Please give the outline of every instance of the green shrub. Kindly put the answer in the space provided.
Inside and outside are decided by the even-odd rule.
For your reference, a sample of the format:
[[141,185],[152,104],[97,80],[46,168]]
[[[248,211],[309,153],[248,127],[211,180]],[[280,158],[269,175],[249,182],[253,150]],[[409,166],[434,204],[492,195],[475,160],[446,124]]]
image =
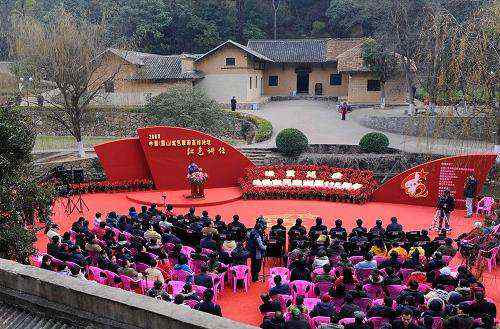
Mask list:
[[371,153],[381,153],[385,151],[389,144],[389,139],[385,134],[376,132],[372,132],[364,135],[360,140],[359,145],[364,152]]
[[289,156],[298,156],[308,148],[308,139],[300,130],[293,128],[286,128],[280,132],[277,136],[276,141],[276,146],[279,152],[284,155]]
[[254,139],[256,143],[262,142],[267,140],[271,138],[273,133],[273,127],[271,122],[263,118],[250,114],[246,114],[229,110],[224,110],[228,115],[232,116],[249,121],[254,124],[257,128],[256,127],[255,137]]

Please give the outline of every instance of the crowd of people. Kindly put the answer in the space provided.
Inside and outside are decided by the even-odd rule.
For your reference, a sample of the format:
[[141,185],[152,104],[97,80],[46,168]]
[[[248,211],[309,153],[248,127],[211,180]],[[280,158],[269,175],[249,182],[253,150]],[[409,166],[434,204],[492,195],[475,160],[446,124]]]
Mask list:
[[[252,228],[247,228],[236,214],[228,224],[218,215],[212,219],[205,210],[199,217],[193,207],[185,214],[176,214],[170,205],[162,212],[154,205],[142,207],[139,212],[133,207],[123,216],[111,211],[106,217],[97,213],[91,222],[82,217],[71,226],[71,230],[61,235],[53,230],[40,266],[45,269],[52,270],[78,278],[100,280],[112,286],[124,288],[127,284],[124,276],[133,280],[145,280],[155,283],[145,291],[148,296],[181,305],[186,305],[211,314],[222,316],[221,307],[215,302],[218,291],[233,274],[230,266],[250,264],[251,281],[257,281],[263,276],[262,262],[265,257],[278,257],[285,265],[285,275],[271,275],[269,292],[261,296],[262,328],[308,329],[315,318],[323,317],[324,323],[319,328],[376,328],[373,318],[381,319],[384,328],[436,328],[435,320],[442,317],[446,328],[493,328],[496,315],[496,305],[487,299],[484,287],[465,266],[451,267],[447,264],[462,246],[448,236],[445,229],[432,240],[426,230],[406,232],[396,218],[392,218],[386,227],[380,219],[371,229],[366,227],[360,218],[350,233],[345,229],[341,220],[336,220],[333,228],[327,228],[320,217],[308,231],[299,218],[288,230],[280,219],[269,229],[264,217],[260,216]],[[167,286],[170,280],[179,280],[178,272],[184,273],[182,289],[175,293]],[[303,294],[297,290],[297,282],[309,282],[313,288]],[[484,236],[498,245],[498,234],[491,231]],[[95,267],[105,271],[100,274],[104,278],[96,278],[91,269]],[[312,298],[317,298],[315,305],[305,305]],[[395,286],[401,287],[396,294],[393,290]]]

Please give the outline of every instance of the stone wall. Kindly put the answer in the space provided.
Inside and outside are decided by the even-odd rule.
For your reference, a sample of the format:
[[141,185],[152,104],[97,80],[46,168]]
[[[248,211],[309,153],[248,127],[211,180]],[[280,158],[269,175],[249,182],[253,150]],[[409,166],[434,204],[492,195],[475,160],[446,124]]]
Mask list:
[[230,329],[250,329],[255,327],[247,325],[187,308],[164,302],[146,296],[99,284],[92,281],[84,281],[34,267],[24,265],[0,258],[0,298],[10,304],[26,308],[31,312],[36,311],[41,312],[52,318],[63,319],[75,324],[80,328],[136,329],[140,328],[157,329]]
[[494,135],[496,121],[494,117],[488,116],[464,117],[452,117],[420,115],[418,116],[385,116],[368,115],[356,117],[356,120],[362,125],[374,129],[394,133],[415,136],[453,139],[474,140],[490,142],[494,142],[495,134]]
[[[101,108],[90,110],[83,123],[83,136],[90,136],[119,137],[137,137],[137,129],[155,124],[150,118],[148,114],[137,109],[131,108]],[[59,136],[66,136],[70,134],[59,124],[55,124],[53,120],[48,116],[46,110],[35,108],[27,108],[23,110],[33,119],[36,132],[42,135]],[[220,138],[237,139],[242,139],[241,130],[244,119],[232,118],[228,117],[228,120],[233,120],[235,124],[227,125],[229,130],[225,131],[224,136],[216,136]],[[55,110],[51,110],[52,115]],[[61,110],[61,116],[63,115]]]

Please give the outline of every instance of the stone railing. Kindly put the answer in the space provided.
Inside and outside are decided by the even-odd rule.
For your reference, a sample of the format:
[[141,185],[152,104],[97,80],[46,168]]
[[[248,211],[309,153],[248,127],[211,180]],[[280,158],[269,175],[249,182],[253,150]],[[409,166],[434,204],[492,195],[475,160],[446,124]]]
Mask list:
[[466,140],[474,140],[488,142],[492,143],[495,138],[495,127],[496,121],[494,117],[488,116],[463,117],[435,116],[393,116],[371,115],[364,115],[356,118],[357,122],[366,127],[378,130],[399,134],[421,137],[425,137]]
[[90,281],[84,281],[34,267],[24,265],[0,258],[0,300],[13,305],[18,305],[25,308],[30,312],[42,313],[49,317],[69,321],[80,327],[106,328],[113,329],[123,328],[132,329],[144,328],[153,329],[203,329],[250,329],[255,327],[236,322],[225,318],[215,316],[134,293],[106,286]]

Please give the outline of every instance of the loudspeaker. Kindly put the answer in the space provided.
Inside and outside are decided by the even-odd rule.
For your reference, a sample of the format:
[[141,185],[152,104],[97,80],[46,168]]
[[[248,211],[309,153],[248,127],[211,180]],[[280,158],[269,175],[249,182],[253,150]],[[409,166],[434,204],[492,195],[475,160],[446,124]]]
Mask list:
[[73,170],[73,183],[77,184],[79,183],[83,183],[84,181],[84,173],[83,169],[75,169],[77,170]]

